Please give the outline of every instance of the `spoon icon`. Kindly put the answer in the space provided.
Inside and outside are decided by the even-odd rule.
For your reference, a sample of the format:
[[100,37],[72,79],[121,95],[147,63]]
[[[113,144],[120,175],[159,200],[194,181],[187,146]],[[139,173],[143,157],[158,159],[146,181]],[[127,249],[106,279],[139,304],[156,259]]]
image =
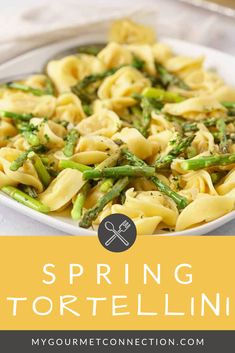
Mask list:
[[129,242],[119,233],[122,231],[120,225],[118,232],[115,228],[113,223],[109,221],[106,221],[105,223],[105,227],[108,231],[113,232],[113,236],[108,239],[105,243],[106,246],[109,246],[112,241],[116,238],[118,238],[125,246],[129,246]]

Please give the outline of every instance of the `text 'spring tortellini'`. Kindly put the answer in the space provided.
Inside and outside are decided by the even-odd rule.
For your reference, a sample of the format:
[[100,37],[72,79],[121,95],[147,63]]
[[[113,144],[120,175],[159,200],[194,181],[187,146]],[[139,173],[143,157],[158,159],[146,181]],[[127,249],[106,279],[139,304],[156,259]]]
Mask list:
[[192,229],[222,217],[235,209],[235,88],[223,79],[215,69],[207,67],[208,60],[205,56],[191,57],[191,53],[177,54],[170,45],[156,41],[155,30],[128,19],[114,21],[110,31],[110,41],[104,44],[89,44],[79,45],[75,54],[48,61],[46,72],[23,77],[18,81],[3,83],[0,88],[0,190],[19,202],[40,212],[63,212],[62,216],[73,220],[73,224],[79,227],[96,230],[101,221],[108,215],[122,213],[131,218],[135,224],[138,235],[183,231],[187,234],[200,232]]

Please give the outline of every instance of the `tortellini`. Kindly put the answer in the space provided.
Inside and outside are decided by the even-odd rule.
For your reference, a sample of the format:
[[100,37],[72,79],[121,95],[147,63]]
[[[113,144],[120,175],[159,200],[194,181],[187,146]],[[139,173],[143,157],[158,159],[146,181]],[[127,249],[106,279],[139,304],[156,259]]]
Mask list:
[[49,148],[60,148],[64,146],[64,139],[63,139],[66,133],[65,129],[62,125],[58,124],[51,120],[45,121],[44,119],[38,118],[32,118],[30,122],[31,122],[31,124],[35,126],[38,130],[37,134],[40,140],[40,142]]
[[80,171],[72,169],[65,169],[54,179],[46,190],[42,193],[41,193],[39,197],[42,202],[49,207],[51,211],[59,210],[69,202],[76,194],[81,188],[85,182]]
[[116,73],[106,78],[100,86],[98,92],[98,97],[101,99],[105,99],[130,97],[134,93],[141,93],[145,87],[150,86],[150,81],[141,74],[137,69],[130,67],[124,67],[119,69]]
[[86,117],[80,100],[77,96],[71,93],[64,93],[59,96],[57,100],[56,105],[55,114],[53,119],[56,121],[66,121],[73,124],[74,125],[79,122]]
[[11,137],[15,136],[17,133],[17,129],[9,122],[5,120],[1,120],[3,121],[0,121],[0,147],[6,146],[8,143],[8,139]]
[[126,48],[119,44],[114,42],[110,42],[97,56],[107,69],[109,69],[120,66],[125,64],[126,65],[131,63],[132,61],[132,55],[130,51]]
[[174,56],[165,62],[166,69],[170,71],[170,72],[177,73],[179,76],[184,78],[186,76],[197,69],[201,68],[204,58],[202,57],[197,58],[193,58],[181,56]]
[[217,190],[218,194],[223,195],[224,195],[228,194],[231,190],[235,189],[235,168],[233,168],[227,175],[223,180],[217,187]]
[[132,128],[123,128],[120,133],[116,134],[114,137],[121,140],[125,143],[126,143],[131,152],[132,152],[138,157],[142,159],[146,159],[146,158],[151,156],[153,149],[152,143],[142,136],[140,132],[136,129]]
[[210,96],[204,96],[202,97],[198,97],[187,99],[182,102],[178,103],[169,103],[164,106],[163,112],[173,115],[182,117],[189,120],[200,120],[204,119],[208,117],[221,117],[225,116],[226,108],[222,105],[214,98]]
[[121,122],[117,114],[112,111],[107,110],[103,109],[104,110],[101,110],[97,113],[83,120],[77,125],[77,129],[82,136],[87,135],[100,135],[108,137],[112,137],[120,128],[121,126]]
[[86,76],[92,73],[95,73],[103,71],[105,67],[103,65],[101,61],[95,57],[90,55],[83,54],[79,56],[72,55],[58,60],[50,61],[47,67],[47,71],[49,76],[53,82],[56,88],[59,93],[69,92],[71,91],[71,87],[75,85],[78,81],[82,79]]
[[142,44],[143,45],[130,45],[126,47],[134,54],[134,55],[142,60],[143,60],[145,69],[150,75],[155,75],[156,73],[155,63],[155,59],[152,47],[150,45],[146,45]]
[[39,117],[45,117],[50,118],[54,114],[55,110],[56,102],[56,98],[52,96],[48,95],[40,96],[36,96],[21,92],[17,92],[7,96],[3,99],[0,99],[0,109],[12,112],[19,113],[25,113],[32,114]]
[[181,231],[187,229],[191,227],[200,225],[204,222],[209,222],[220,217],[233,210],[234,206],[234,200],[232,197],[224,196],[214,196],[206,194],[199,194],[195,200],[191,203],[182,211],[177,220],[176,225],[176,231]]
[[157,42],[152,47],[153,55],[156,61],[162,64],[163,64],[173,55],[172,52],[171,48],[167,45],[163,43]]
[[198,170],[200,171],[194,171],[186,174],[181,177],[180,182],[182,185],[183,189],[180,193],[185,196],[191,201],[195,199],[196,199],[197,195],[202,193],[205,194],[213,195],[217,195],[217,193],[214,186],[210,175],[207,171],[203,170]]
[[46,75],[38,74],[37,75],[33,75],[27,78],[24,82],[27,85],[34,88],[43,89],[45,90],[47,87],[47,81],[48,79]]
[[[126,191],[126,202],[122,205],[113,205],[104,210],[105,215],[109,214],[120,213],[124,214],[132,218],[137,228],[138,234],[152,234],[155,230],[158,225],[162,222],[167,225],[174,226],[178,215],[178,211],[172,202],[167,198],[163,196],[160,192],[156,191],[145,191],[135,192],[133,188]],[[101,213],[101,219],[103,216]]]
[[122,20],[118,20],[113,23],[111,28],[110,35],[110,39],[111,41],[115,41],[122,44],[144,43],[153,44],[155,41],[155,35],[154,31],[150,28],[146,26],[138,24],[129,19],[126,19]]
[[81,137],[77,146],[75,150],[75,153],[72,158],[75,161],[87,165],[95,164],[103,162],[106,159],[111,155],[117,151],[118,147],[111,139],[104,136],[94,135],[85,136]]
[[[0,177],[0,186],[9,185],[15,185],[19,183],[26,185],[32,186],[38,190],[38,192],[42,192],[43,188],[42,184],[38,177],[37,173],[35,169],[30,161],[26,161],[23,166],[16,171],[12,171],[10,168],[11,162],[13,161],[20,155],[21,151],[12,148],[6,147],[0,148],[0,168],[1,172]],[[4,172],[4,176],[3,174],[2,172]]]

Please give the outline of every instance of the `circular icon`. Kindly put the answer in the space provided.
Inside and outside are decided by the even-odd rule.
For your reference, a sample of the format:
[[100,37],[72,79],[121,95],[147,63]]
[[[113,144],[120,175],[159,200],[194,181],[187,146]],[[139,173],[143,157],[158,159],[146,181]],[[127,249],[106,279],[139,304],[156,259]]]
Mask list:
[[136,239],[136,227],[134,223],[130,218],[123,214],[113,214],[104,218],[100,224],[98,230],[98,237],[101,244],[108,250],[114,252],[122,252],[128,250],[134,243]]

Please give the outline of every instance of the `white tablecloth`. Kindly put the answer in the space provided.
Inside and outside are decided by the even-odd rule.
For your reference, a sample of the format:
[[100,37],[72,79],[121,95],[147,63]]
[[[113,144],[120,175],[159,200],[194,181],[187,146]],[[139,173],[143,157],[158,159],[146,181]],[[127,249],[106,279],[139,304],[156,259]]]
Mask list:
[[[186,5],[174,0],[155,0],[159,11],[157,20],[159,36],[167,36],[179,38],[213,47],[235,55],[235,44],[234,27],[235,29],[234,19],[231,19]],[[39,6],[39,2],[35,0],[10,0],[6,1],[0,0],[1,14],[0,13],[1,28],[0,40],[1,46],[0,51],[4,46],[4,39],[18,33],[20,27],[11,29],[17,21],[15,16],[19,13],[23,15],[24,23],[30,26],[30,21],[35,19],[37,23],[37,30],[43,29],[44,24],[49,22],[48,13],[33,10],[30,6]],[[64,235],[64,233],[34,221],[27,217],[13,211],[0,205],[0,235]],[[104,0],[68,1],[64,0],[65,4],[71,3],[75,7],[82,3],[86,5],[89,10],[95,12],[99,17],[99,7],[103,9],[106,4],[109,8],[113,4],[114,8],[118,9],[124,16],[127,2],[124,0]],[[218,235],[223,234],[230,235],[235,234],[235,220],[211,233]],[[63,0],[58,1],[48,0],[48,7],[56,9],[58,2],[63,5]],[[147,9],[149,3],[154,3],[150,0],[136,0],[135,3],[141,4]],[[12,49],[19,50],[20,46],[17,49],[13,43]],[[2,55],[8,56],[7,50]],[[82,11],[87,15],[83,5]],[[1,29],[5,23],[4,31]],[[45,7],[46,0],[42,3]],[[66,12],[70,11],[69,5]],[[69,22],[70,13],[67,17]],[[7,25],[11,22],[11,26]]]

